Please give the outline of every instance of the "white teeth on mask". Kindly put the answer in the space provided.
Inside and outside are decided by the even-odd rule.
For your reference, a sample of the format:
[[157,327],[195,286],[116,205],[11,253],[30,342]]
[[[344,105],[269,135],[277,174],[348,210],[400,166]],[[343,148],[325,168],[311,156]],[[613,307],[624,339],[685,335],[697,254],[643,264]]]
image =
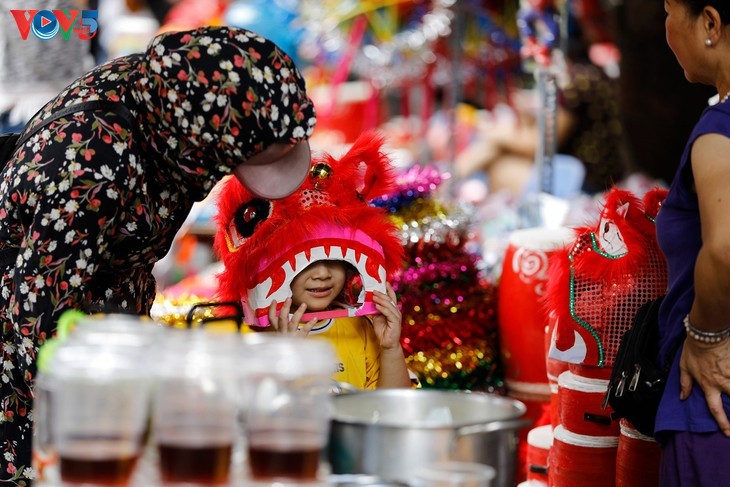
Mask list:
[[320,260],[327,260],[327,255],[325,251],[324,247],[316,247],[311,250],[311,256],[309,262],[314,262]]
[[[292,260],[285,262],[283,266],[286,276],[283,285],[269,296],[273,282],[272,278],[268,278],[248,293],[256,299],[252,301],[260,308],[268,308],[274,300],[281,303],[291,296],[291,292],[289,286],[294,277],[312,263],[321,260],[344,260],[356,267],[362,279],[365,288],[372,289],[385,292],[385,283],[386,273],[383,266],[379,266],[378,271],[380,283],[366,273],[366,265],[369,257],[364,253],[359,253],[359,260],[357,260],[358,254],[355,250],[345,246],[333,245],[326,247],[322,246],[311,248],[308,259],[305,252],[298,253],[293,260],[294,264],[292,266]],[[364,291],[359,298],[359,302],[364,301]]]
[[386,279],[387,277],[385,268],[383,266],[379,266],[378,272],[380,283],[376,286],[378,291],[386,293],[385,292],[387,291],[385,283],[386,283]]
[[266,301],[267,305],[270,304],[271,300],[266,299],[273,282],[271,278],[267,278],[265,281],[257,285],[254,289],[248,292],[253,294],[256,302],[262,302]]
[[329,254],[329,258],[333,260],[340,260],[344,258],[344,254],[342,248],[338,246],[331,246]]
[[283,266],[284,271],[286,272],[287,278],[295,273],[295,269],[292,267],[292,263],[288,260]]
[[371,277],[364,269],[366,268],[365,266],[367,259],[361,259],[362,265],[361,277],[363,284],[363,286],[367,288],[374,288],[380,290],[380,286],[378,286],[378,283],[375,278]]
[[303,252],[296,254],[295,260],[296,264],[296,268],[294,271],[297,269],[302,269],[306,268],[309,264],[309,262],[304,252]]

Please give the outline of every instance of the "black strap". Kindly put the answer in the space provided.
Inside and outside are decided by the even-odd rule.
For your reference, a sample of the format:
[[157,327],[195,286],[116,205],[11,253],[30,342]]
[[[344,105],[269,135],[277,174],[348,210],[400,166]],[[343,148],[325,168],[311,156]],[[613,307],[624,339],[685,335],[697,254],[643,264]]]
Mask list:
[[137,125],[135,118],[129,109],[123,103],[111,101],[94,100],[76,104],[57,110],[49,117],[29,131],[25,132],[17,143],[15,147],[21,146],[33,135],[56,120],[64,117],[68,115],[84,111],[98,110],[108,112],[114,112],[125,120],[133,132],[136,131]]
[[4,268],[15,264],[19,251],[19,247],[7,247],[0,250],[0,268]]
[[196,315],[195,311],[199,309],[228,307],[233,309],[233,314],[221,315],[222,316],[203,317],[200,321],[202,326],[203,325],[210,322],[235,320],[237,329],[240,333],[243,323],[244,315],[240,302],[203,302],[194,304],[189,310],[186,319],[187,328],[192,328]]
[[5,134],[0,134],[0,164],[5,161],[9,160],[18,145],[18,141],[20,137],[20,134],[14,133],[9,133]]

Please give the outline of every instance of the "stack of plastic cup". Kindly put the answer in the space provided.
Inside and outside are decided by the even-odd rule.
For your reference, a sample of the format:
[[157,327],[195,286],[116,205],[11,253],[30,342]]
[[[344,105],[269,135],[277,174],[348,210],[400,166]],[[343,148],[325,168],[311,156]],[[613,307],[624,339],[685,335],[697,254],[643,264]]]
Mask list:
[[317,340],[305,340],[272,334],[244,335],[244,345],[239,358],[240,407],[243,419],[250,479],[257,482],[311,482],[323,479],[323,473],[328,469],[322,464],[323,452],[327,444],[333,409],[331,399],[331,377],[337,362],[334,350],[328,342]]
[[150,351],[156,337],[165,331],[152,326],[148,330],[140,332],[143,326],[138,318],[116,315],[93,317],[69,334],[66,339],[47,351],[36,387],[34,455],[34,464],[40,483],[65,486],[122,485],[129,483],[142,455],[148,434],[150,401],[154,378],[151,372]]

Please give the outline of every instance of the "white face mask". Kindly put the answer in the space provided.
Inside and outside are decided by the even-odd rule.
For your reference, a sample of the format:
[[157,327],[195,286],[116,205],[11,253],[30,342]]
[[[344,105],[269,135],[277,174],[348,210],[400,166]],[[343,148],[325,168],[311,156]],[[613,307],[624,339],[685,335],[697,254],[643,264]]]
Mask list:
[[236,167],[233,172],[242,184],[250,191],[259,197],[272,200],[286,197],[295,192],[304,181],[309,171],[311,160],[311,154],[308,141],[304,140],[295,144],[274,143],[261,152],[254,155]]

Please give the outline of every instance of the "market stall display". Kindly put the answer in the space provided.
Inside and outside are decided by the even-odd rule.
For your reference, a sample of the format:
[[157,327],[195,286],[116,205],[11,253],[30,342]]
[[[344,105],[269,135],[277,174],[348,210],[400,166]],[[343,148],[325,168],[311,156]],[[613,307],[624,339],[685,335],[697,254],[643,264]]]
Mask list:
[[[665,194],[660,181],[613,181],[615,162],[604,155],[627,157],[620,146],[577,135],[582,151],[569,160],[557,154],[558,106],[575,106],[577,94],[559,90],[568,75],[567,44],[574,39],[597,41],[609,56],[590,68],[616,78],[620,53],[612,46],[605,5],[597,0],[215,0],[169,0],[162,32],[206,24],[249,28],[280,45],[301,67],[319,120],[310,140],[314,163],[302,187],[289,199],[269,200],[238,190],[227,204],[217,205],[214,197],[198,203],[176,237],[171,253],[156,265],[157,293],[149,321],[109,314],[79,321],[73,332],[63,331],[41,349],[36,394],[33,467],[10,464],[7,473],[19,487],[31,475],[39,487],[207,485],[235,487],[305,480],[313,487],[423,487],[457,485],[456,472],[440,478],[446,468],[471,468],[480,475],[479,487],[627,487],[658,484],[659,444],[613,416],[603,400],[618,344],[640,303],[661,293],[667,282],[666,269],[655,239],[653,223]],[[338,364],[323,340],[280,341],[264,331],[273,299],[281,309],[297,273],[320,258],[352,264],[353,309],[327,312],[370,316],[376,312],[372,294],[391,282],[398,298],[392,303],[402,315],[401,347],[418,388],[362,392],[331,377]],[[507,195],[486,171],[460,172],[457,161],[485,131],[496,136],[502,120],[524,129],[517,110],[521,96],[534,119],[538,139],[515,191]],[[158,29],[142,1],[128,1],[141,15],[124,13],[109,49],[124,54]],[[619,135],[612,91],[601,88],[593,74],[575,78],[576,90],[600,89],[603,97],[594,100],[606,114],[576,122],[585,132]],[[344,235],[332,230],[346,213],[368,229]],[[278,228],[265,238],[254,237],[267,224]],[[618,189],[600,193],[609,179]],[[302,218],[280,218],[284,209]],[[251,76],[266,79],[270,73],[253,71]],[[216,118],[199,122],[216,129]],[[217,84],[216,70],[205,81]]]
[[404,323],[402,343],[410,370],[416,373],[424,387],[492,390],[501,386],[497,345],[496,312],[496,287],[479,271],[479,257],[469,250],[468,214],[457,206],[453,207],[441,202],[437,189],[448,176],[434,167],[411,167],[398,178],[396,189],[373,203],[388,210],[392,219],[401,230],[402,240],[406,250],[406,266],[394,281],[394,288],[401,298]]

